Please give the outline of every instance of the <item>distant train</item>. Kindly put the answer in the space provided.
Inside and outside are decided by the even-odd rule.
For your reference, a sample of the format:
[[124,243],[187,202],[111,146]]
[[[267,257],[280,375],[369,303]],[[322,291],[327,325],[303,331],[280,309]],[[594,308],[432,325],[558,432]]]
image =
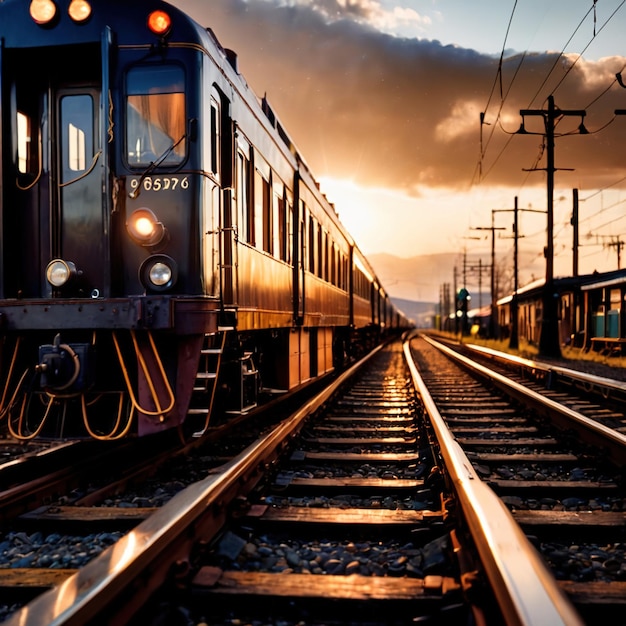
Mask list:
[[266,99],[258,100],[239,73],[235,54],[222,48],[213,34],[168,3],[150,0],[0,0],[0,337],[0,414],[18,438],[86,436],[104,439],[146,435],[174,428],[204,429],[217,402],[223,412],[243,413],[277,394],[293,391],[333,370],[411,323],[396,309],[374,271],[342,224]]

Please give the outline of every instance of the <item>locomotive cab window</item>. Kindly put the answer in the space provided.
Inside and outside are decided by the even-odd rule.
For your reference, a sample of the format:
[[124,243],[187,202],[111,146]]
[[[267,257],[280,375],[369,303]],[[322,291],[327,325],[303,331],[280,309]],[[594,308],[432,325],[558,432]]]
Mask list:
[[15,101],[15,112],[16,130],[14,152],[17,158],[16,166],[20,184],[30,183],[32,178],[36,177],[40,172],[41,164],[39,133],[39,120],[41,116],[40,107],[40,99],[33,85],[25,81],[20,80],[13,88],[13,97]]
[[176,66],[142,66],[131,69],[127,75],[126,139],[128,164],[136,166],[146,166],[161,159],[164,166],[174,166],[183,162],[186,150],[185,132],[186,124],[183,70]]
[[82,94],[61,97],[60,108],[62,167],[62,182],[65,183],[75,178],[76,174],[83,172],[90,166],[94,155],[94,104],[91,96]]
[[18,111],[17,118],[17,137],[18,143],[17,147],[18,163],[17,162],[19,174],[35,173],[35,160],[36,156],[34,153],[35,144],[33,143],[31,119],[24,113]]

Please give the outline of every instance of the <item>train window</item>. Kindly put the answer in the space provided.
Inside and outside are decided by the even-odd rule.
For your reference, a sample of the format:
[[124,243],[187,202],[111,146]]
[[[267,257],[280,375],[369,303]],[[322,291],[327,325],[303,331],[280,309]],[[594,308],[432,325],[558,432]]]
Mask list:
[[329,260],[330,252],[329,247],[330,241],[328,233],[324,232],[323,239],[324,237],[324,266],[323,277],[326,282],[330,282],[330,264]]
[[18,111],[17,116],[17,136],[18,172],[22,174],[36,172],[36,168],[34,168],[34,143],[32,140],[32,122],[30,117],[24,113]]
[[310,273],[315,273],[315,235],[316,231],[314,218],[309,214],[308,229],[308,269]]
[[[30,175],[36,177],[40,174],[41,165],[39,133],[39,126],[38,121],[41,115],[40,111],[41,101],[35,86],[31,81],[20,79],[13,87],[13,95],[15,103],[15,117],[17,132],[15,138],[17,142],[13,149],[13,154],[17,154],[17,171],[19,175]],[[20,183],[26,183],[22,179]]]
[[126,123],[127,157],[130,165],[146,166],[161,159],[164,165],[176,165],[182,163],[186,150],[185,132],[186,128],[184,77],[182,69],[176,66],[167,65],[139,66],[127,71],[127,118]]
[[272,227],[270,193],[270,186],[269,182],[257,168],[255,176],[255,186],[254,190],[255,200],[254,212],[255,218],[255,232],[262,234],[262,241],[256,243],[261,244],[260,248],[272,255],[272,246],[273,242],[272,235]]
[[219,167],[221,151],[220,115],[220,103],[214,96],[211,99],[211,172],[217,176],[219,176]]
[[240,149],[237,158],[237,199],[239,230],[239,234],[243,241],[254,245],[254,229],[253,208],[250,199],[250,161],[248,156]]
[[294,261],[292,257],[293,245],[293,228],[294,224],[293,205],[292,199],[288,196],[286,203],[285,224],[286,241],[285,248],[285,261],[293,265]]
[[61,144],[62,170],[62,182],[67,182],[75,178],[77,173],[83,172],[91,165],[94,154],[94,104],[91,96],[84,94],[62,96],[60,104]]
[[288,250],[288,232],[290,221],[287,216],[288,208],[282,183],[275,185],[273,218],[274,222],[273,230],[274,246],[274,255],[281,260],[286,262],[290,261]]
[[272,217],[273,223],[272,227],[273,243],[273,250],[275,257],[284,260],[285,256],[284,243],[285,239],[284,234],[285,201],[282,194],[282,190],[277,190],[276,185],[272,201],[274,204],[272,212]]
[[316,263],[315,264],[315,273],[322,279],[322,274],[324,251],[322,236],[322,228],[318,223],[317,228],[317,244],[315,248],[317,253],[315,256]]

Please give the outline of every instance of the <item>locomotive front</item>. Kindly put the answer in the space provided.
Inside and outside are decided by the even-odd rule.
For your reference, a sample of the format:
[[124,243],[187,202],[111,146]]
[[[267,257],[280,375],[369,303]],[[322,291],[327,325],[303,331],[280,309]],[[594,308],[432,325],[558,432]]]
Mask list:
[[215,141],[202,141],[202,134],[210,131],[210,104],[203,103],[202,76],[203,56],[195,24],[164,2],[105,0],[5,0],[0,3],[0,240],[0,331],[2,339],[0,416],[6,419],[13,435],[24,439],[42,435],[58,437],[87,435],[104,439],[160,432],[184,422],[205,339],[217,333],[220,314],[218,258],[219,183],[209,174]]

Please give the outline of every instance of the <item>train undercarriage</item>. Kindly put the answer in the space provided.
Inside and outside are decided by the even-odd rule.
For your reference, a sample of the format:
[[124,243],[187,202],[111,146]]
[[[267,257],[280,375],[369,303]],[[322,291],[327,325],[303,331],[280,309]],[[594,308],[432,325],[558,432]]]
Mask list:
[[120,329],[106,330],[70,329],[5,333],[2,339],[0,358],[0,420],[5,421],[10,435],[21,440],[40,438],[58,439],[86,437],[113,441],[128,436],[144,436],[176,428],[189,435],[202,435],[211,421],[249,412],[270,399],[296,391],[309,383],[346,365],[381,339],[374,329],[357,332],[347,328],[288,328],[237,332],[234,326],[216,326],[212,332],[184,334],[143,329]]

